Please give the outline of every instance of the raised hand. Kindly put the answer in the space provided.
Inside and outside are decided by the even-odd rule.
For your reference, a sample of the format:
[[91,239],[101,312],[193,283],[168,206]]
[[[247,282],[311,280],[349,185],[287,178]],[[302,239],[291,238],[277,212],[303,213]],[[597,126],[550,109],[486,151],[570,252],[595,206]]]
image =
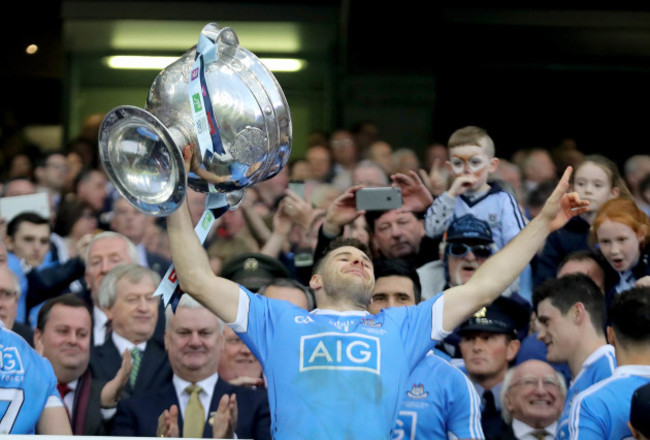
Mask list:
[[226,438],[233,438],[238,417],[238,410],[235,393],[229,396],[226,394],[221,397],[217,410],[215,412],[211,413],[210,420],[213,430],[213,438],[219,439]]
[[116,406],[123,389],[127,385],[132,367],[132,360],[130,351],[127,348],[122,354],[122,363],[114,378],[107,382],[102,389],[101,394],[101,403],[103,408],[111,408]]
[[424,184],[422,180],[415,171],[411,170],[407,174],[397,173],[392,175],[391,178],[393,180],[394,184],[400,187],[402,194],[403,204],[401,209],[404,210],[414,212],[424,212],[430,207],[433,202],[433,197],[431,193]]
[[448,189],[448,173],[445,168],[445,164],[440,159],[436,158],[429,173],[425,169],[420,169],[418,173],[424,184],[427,188],[434,196],[438,196]]
[[584,213],[588,210],[589,201],[580,199],[579,195],[575,192],[567,193],[569,186],[569,179],[573,168],[568,166],[558,184],[540,212],[539,216],[549,222],[549,227],[551,231],[559,229],[565,225],[571,218]]
[[172,405],[169,410],[164,410],[162,414],[159,416],[157,428],[157,437],[171,437],[175,438],[179,437],[178,416],[178,405]]
[[356,192],[364,186],[358,185],[350,188],[345,192],[334,200],[327,211],[325,220],[323,224],[323,231],[331,235],[338,235],[341,233],[343,226],[352,222],[361,215],[365,214],[365,210],[357,210],[356,205]]

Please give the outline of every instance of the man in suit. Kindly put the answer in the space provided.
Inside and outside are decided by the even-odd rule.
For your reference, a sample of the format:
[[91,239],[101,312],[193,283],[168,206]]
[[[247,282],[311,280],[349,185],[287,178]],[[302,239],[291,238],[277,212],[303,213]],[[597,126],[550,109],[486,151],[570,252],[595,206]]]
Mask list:
[[552,440],[556,434],[557,422],[562,411],[566,392],[566,387],[563,376],[547,363],[539,360],[529,360],[509,370],[504,380],[500,398],[503,418],[508,425],[501,438],[507,440],[511,439],[524,440]]
[[90,295],[89,304],[92,309],[93,325],[92,339],[94,346],[102,345],[105,341],[109,330],[107,317],[104,311],[99,306],[98,300],[100,283],[106,274],[119,264],[134,263],[138,261],[138,255],[135,245],[124,235],[111,231],[106,231],[94,236],[88,245],[85,257],[85,272],[84,279]]
[[[214,314],[187,295],[183,295],[174,315],[168,307],[165,344],[174,374],[172,381],[153,392],[119,402],[112,435],[141,436],[196,437],[213,438],[213,431],[217,438],[232,437],[233,429],[238,438],[270,439],[270,415],[266,391],[232,386],[218,376],[219,356],[223,342],[223,323]],[[200,389],[191,390],[198,385]],[[194,422],[188,423],[191,418]]]
[[99,288],[99,305],[105,312],[111,324],[112,331],[102,346],[95,346],[91,354],[90,367],[94,376],[104,380],[109,380],[114,377],[122,362],[122,355],[127,351],[131,354],[133,366],[128,383],[124,390],[124,394],[129,396],[155,389],[167,383],[171,377],[171,370],[164,348],[157,340],[152,338],[157,323],[160,298],[152,296],[160,280],[158,274],[148,268],[135,264],[125,264],[113,268],[103,279]]
[[107,435],[106,423],[112,418],[117,399],[128,378],[131,365],[129,356],[125,358],[114,379],[106,383],[93,377],[89,369],[91,320],[90,315],[83,300],[72,294],[65,294],[47,301],[39,311],[37,327],[35,331],[35,343],[37,351],[50,361],[58,382],[57,387],[66,408],[75,435]]

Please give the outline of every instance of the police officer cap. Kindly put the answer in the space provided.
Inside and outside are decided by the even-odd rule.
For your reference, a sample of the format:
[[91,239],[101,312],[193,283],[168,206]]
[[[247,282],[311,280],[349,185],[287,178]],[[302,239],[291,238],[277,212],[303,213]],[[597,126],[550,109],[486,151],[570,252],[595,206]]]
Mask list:
[[446,232],[446,241],[468,241],[468,240],[487,243],[493,243],[493,238],[489,224],[485,221],[481,220],[470,214],[466,214],[452,221]]
[[220,276],[230,280],[239,284],[254,292],[258,290],[274,278],[290,278],[291,276],[285,266],[278,260],[263,254],[255,253],[245,253],[231,259],[226,262],[223,267]]
[[650,415],[650,383],[649,383],[640,387],[634,392],[631,400],[630,417],[630,423],[634,428],[642,433],[646,437],[650,437],[650,418],[647,416]]
[[469,332],[480,332],[482,331],[494,333],[513,334],[524,327],[528,323],[530,311],[526,306],[506,297],[499,297],[491,304],[483,308],[476,313],[471,318],[460,325],[458,332],[461,334]]

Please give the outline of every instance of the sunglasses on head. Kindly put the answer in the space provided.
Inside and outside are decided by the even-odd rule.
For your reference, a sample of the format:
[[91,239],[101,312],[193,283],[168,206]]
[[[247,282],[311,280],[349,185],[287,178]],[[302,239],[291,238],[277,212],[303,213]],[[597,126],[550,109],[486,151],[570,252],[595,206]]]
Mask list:
[[485,245],[481,244],[471,246],[463,243],[449,243],[448,248],[448,255],[456,257],[461,258],[467,255],[471,251],[476,258],[489,258],[492,254],[492,249],[489,245]]

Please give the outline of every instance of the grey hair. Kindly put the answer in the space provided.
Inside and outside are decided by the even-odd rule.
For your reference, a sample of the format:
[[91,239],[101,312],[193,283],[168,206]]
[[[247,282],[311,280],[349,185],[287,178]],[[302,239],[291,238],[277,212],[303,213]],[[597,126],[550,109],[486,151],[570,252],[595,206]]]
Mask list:
[[21,296],[22,292],[20,281],[20,280],[17,274],[7,266],[3,266],[4,270],[6,270],[9,274],[11,278],[14,285],[14,289],[16,292],[16,297],[18,300]]
[[[507,371],[499,394],[499,398],[501,409],[501,415],[506,424],[510,425],[513,419],[512,415],[507,408],[505,402],[505,397],[511,385],[515,371],[521,364],[511,368]],[[558,370],[553,369],[554,373],[559,381],[560,391],[562,396],[566,397],[567,390],[565,380],[562,374],[557,371]]]
[[[177,305],[177,309],[181,308],[194,309],[208,309],[188,294],[187,293],[183,293]],[[166,321],[165,324],[165,330],[169,329],[172,320],[174,315],[171,304],[166,307],[165,312]],[[220,333],[224,332],[223,331],[224,323],[218,316],[214,315],[217,319]]]
[[117,284],[121,279],[125,278],[130,281],[135,283],[139,282],[147,275],[156,287],[161,281],[160,275],[147,267],[132,263],[128,263],[119,265],[110,270],[102,280],[99,287],[98,297],[99,307],[107,309],[112,308],[115,303],[117,290]]
[[131,260],[131,263],[135,263],[139,262],[139,257],[137,249],[134,243],[128,238],[122,234],[112,231],[105,231],[93,236],[86,249],[83,261],[87,263],[90,251],[94,243],[103,239],[116,238],[122,238],[127,244],[127,248],[128,254]]

